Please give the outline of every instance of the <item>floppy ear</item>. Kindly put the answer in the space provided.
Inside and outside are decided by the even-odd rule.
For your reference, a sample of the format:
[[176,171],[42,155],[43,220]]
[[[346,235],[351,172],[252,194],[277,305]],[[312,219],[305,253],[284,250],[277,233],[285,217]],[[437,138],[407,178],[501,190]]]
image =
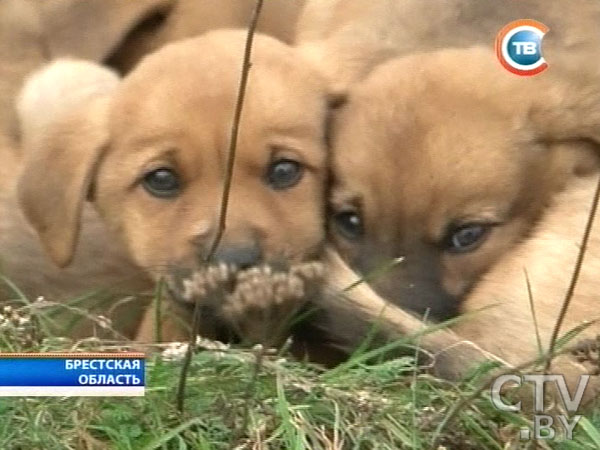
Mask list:
[[46,66],[29,77],[18,98],[16,108],[19,114],[22,141],[24,148],[24,162],[18,185],[18,197],[25,216],[38,233],[47,252],[58,266],[66,266],[71,261],[77,240],[83,203],[90,187],[95,168],[109,137],[107,120],[111,96],[121,80],[111,71],[92,62],[72,60],[60,60]]
[[44,1],[41,5],[42,21],[44,25],[47,44],[52,57],[70,56],[84,58],[96,61],[104,61],[126,37],[128,33],[145,20],[168,9],[175,0],[136,0],[132,1],[114,0],[62,0],[60,1]]
[[102,152],[108,142],[107,116],[110,99],[105,97],[92,100],[54,123],[45,136],[37,141],[36,147],[27,154],[23,170],[18,182],[18,196],[21,207],[28,221],[37,232],[47,253],[58,266],[63,267],[68,265],[72,260],[78,238],[83,205],[91,185],[94,172]]

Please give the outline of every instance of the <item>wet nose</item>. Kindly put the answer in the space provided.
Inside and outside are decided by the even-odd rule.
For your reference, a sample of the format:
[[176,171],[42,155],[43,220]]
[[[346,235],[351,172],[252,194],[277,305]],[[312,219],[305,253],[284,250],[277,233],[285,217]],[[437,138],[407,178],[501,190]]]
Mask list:
[[246,245],[229,245],[223,244],[216,250],[214,257],[215,261],[236,265],[240,269],[246,269],[260,263],[262,258],[262,252],[258,245],[254,244]]

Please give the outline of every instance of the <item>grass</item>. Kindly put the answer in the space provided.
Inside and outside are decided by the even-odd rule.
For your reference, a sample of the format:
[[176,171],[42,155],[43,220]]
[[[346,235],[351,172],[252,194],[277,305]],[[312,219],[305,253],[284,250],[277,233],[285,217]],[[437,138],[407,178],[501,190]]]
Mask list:
[[[450,383],[434,378],[416,364],[413,355],[385,361],[379,352],[358,352],[350,362],[331,370],[273,353],[241,348],[219,347],[213,350],[200,350],[192,358],[184,415],[177,414],[175,403],[181,360],[169,360],[159,352],[150,355],[147,362],[147,385],[145,398],[0,398],[0,449],[294,449],[429,449],[437,436],[439,448],[454,449],[550,448],[565,449],[600,449],[600,409],[587,414],[575,430],[573,441],[528,443],[518,441],[520,427],[531,425],[528,417],[495,409],[485,393],[473,400],[438,437],[437,429],[450,407],[475,390],[485,369],[460,383]],[[76,348],[89,350],[114,349],[116,343],[94,339],[78,342],[50,335],[43,313],[24,302],[24,306],[15,306],[8,315],[16,316],[0,326],[0,351],[52,351]]]

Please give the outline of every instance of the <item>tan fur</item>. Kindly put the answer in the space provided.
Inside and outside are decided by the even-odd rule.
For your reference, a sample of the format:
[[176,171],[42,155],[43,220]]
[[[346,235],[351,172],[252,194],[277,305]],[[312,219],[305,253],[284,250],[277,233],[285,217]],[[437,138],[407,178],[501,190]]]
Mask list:
[[[53,58],[70,57],[87,59],[98,62],[105,61],[122,72],[128,72],[146,55],[170,42],[199,35],[208,31],[221,28],[247,27],[255,1],[251,0],[138,0],[132,1],[110,0],[23,0],[36,7],[42,32],[40,41],[47,56]],[[291,43],[298,16],[305,0],[270,0],[265,2],[257,30]]]
[[27,80],[26,84],[19,94],[15,106],[20,119],[21,145],[26,148],[36,147],[37,143],[27,141],[44,135],[44,130],[54,121],[87,100],[94,97],[108,94],[115,89],[120,80],[118,75],[109,69],[100,68],[97,64],[83,60],[59,59],[47,65],[42,71],[34,72]]
[[[205,257],[215,235],[231,126],[246,35],[244,31],[223,30],[167,46],[146,59],[110,93],[88,98],[57,117],[32,143],[19,184],[20,201],[28,219],[39,234],[50,256],[60,265],[69,265],[78,241],[82,206],[88,195],[117,244],[125,248],[138,266],[157,279],[173,268],[194,267]],[[257,241],[265,261],[301,261],[319,256],[324,238],[323,215],[326,152],[323,145],[326,110],[325,82],[310,68],[299,63],[294,50],[272,38],[260,34],[255,37],[252,66],[242,119],[226,229],[221,245],[225,247]],[[151,196],[140,183],[146,173],[160,167],[172,167],[181,177],[183,190],[175,199],[164,199]],[[297,160],[304,168],[302,180],[293,188],[277,191],[265,183],[266,169],[275,156]],[[146,321],[143,327],[144,339],[154,333]]]
[[76,57],[99,61],[103,60],[113,53],[131,30],[146,18],[161,11],[165,11],[175,3],[173,0],[139,0],[133,1],[105,0],[88,0],[83,2],[76,0],[36,0],[40,6],[41,21],[44,28],[45,44],[48,54],[55,58],[64,57]]
[[[22,292],[31,301],[42,295],[49,301],[70,301],[103,289],[103,295],[96,295],[94,301],[113,299],[112,304],[103,305],[97,310],[98,305],[89,301],[75,305],[117,319],[114,324],[122,333],[131,335],[133,331],[128,315],[122,312],[135,309],[138,302],[128,302],[127,310],[115,305],[114,301],[132,293],[138,294],[149,287],[148,279],[129,262],[110,237],[94,211],[84,207],[83,220],[86,224],[73,267],[63,270],[57,268],[44,254],[38,238],[21,213],[17,200],[16,183],[23,164],[19,137],[21,131],[16,117],[15,98],[26,76],[30,71],[46,62],[42,24],[37,3],[24,0],[8,0],[0,2],[0,154],[2,161],[0,168],[0,274],[3,278],[0,284],[0,302],[19,298]],[[25,107],[20,112],[32,120],[25,133],[31,134],[58,111],[50,111],[33,98],[29,98],[25,103],[35,103],[40,109]],[[71,85],[69,89],[61,91],[60,99],[68,106],[67,98],[76,98],[83,93]],[[94,332],[89,322],[84,322],[82,334],[89,335]],[[43,169],[38,176],[43,179],[49,174]],[[8,283],[13,283],[21,293],[14,291]],[[56,84],[50,83],[51,91],[55,94]],[[66,325],[66,320],[59,325]]]
[[[256,3],[255,0],[171,0],[169,9],[164,12],[152,22],[141,24],[124,40],[112,56],[109,63],[124,72],[130,71],[144,55],[156,50],[167,43],[181,39],[196,36],[208,31],[221,28],[246,28],[249,23],[252,11]],[[296,21],[306,0],[269,0],[264,3],[257,27],[258,31],[275,37],[287,43],[292,42]]]
[[19,89],[26,74],[45,61],[44,51],[41,45],[42,39],[42,29],[38,7],[34,1],[24,0],[7,0],[0,3],[0,144],[0,155],[17,155],[18,128],[13,105],[14,98]]
[[[546,350],[574,269],[597,182],[597,176],[573,180],[564,192],[557,195],[539,223],[533,231],[531,237],[517,246],[497,263],[482,279],[462,305],[462,311],[475,311],[485,308],[457,324],[453,329],[462,336],[479,343],[487,350],[516,364],[522,363],[537,356],[537,348],[535,323],[529,303],[526,273],[530,283],[535,314],[542,347]],[[596,306],[600,295],[598,288],[598,274],[600,270],[600,220],[596,217],[578,283],[560,335],[586,322],[591,323],[600,319],[600,312]],[[581,336],[595,337],[600,331],[600,323],[593,323]],[[498,339],[504,335],[508,339]]]
[[600,48],[600,37],[597,32],[597,25],[600,21],[600,5],[595,0],[579,0],[568,2],[556,0],[449,0],[430,2],[419,0],[382,0],[378,1],[362,0],[309,0],[298,22],[296,40],[303,52],[321,68],[337,90],[343,90],[357,80],[361,79],[379,64],[391,58],[419,51],[426,51],[450,47],[465,47],[475,45],[485,45],[492,49],[496,35],[503,26],[514,20],[530,18],[540,21],[549,27],[550,31],[544,39],[544,54],[552,69],[578,67],[578,71],[586,66],[595,65]]
[[[335,181],[332,196],[333,212],[355,211],[363,217],[365,235],[356,239],[345,238],[334,220],[332,227],[334,241],[356,270],[367,273],[394,257],[405,257],[405,262],[374,280],[375,289],[391,300],[422,313],[429,307],[433,316],[446,317],[456,313],[459,301],[484,272],[506,251],[526,235],[555,193],[561,190],[572,175],[597,164],[593,156],[600,124],[600,92],[597,85],[585,85],[544,75],[527,79],[514,77],[497,64],[492,53],[484,49],[448,50],[402,58],[383,65],[353,91],[348,104],[337,117],[333,142],[333,165]],[[478,249],[461,253],[451,253],[446,247],[451,229],[469,223],[493,223]]]
[[[420,347],[434,355],[433,368],[436,374],[447,379],[460,379],[487,359],[497,360],[510,368],[533,362],[542,352],[546,352],[575,266],[598,180],[598,175],[572,179],[565,191],[556,195],[529,237],[506,254],[490,269],[464,301],[460,310],[465,316],[449,327],[420,337]],[[408,335],[417,336],[427,325],[379,296],[363,283],[348,292],[344,298],[337,296],[323,297],[321,304],[335,319],[326,325],[333,343],[347,352],[365,337],[370,324],[377,324],[378,329],[389,339],[397,339]],[[576,348],[588,337],[598,346],[597,338],[600,332],[600,314],[596,305],[599,297],[597,275],[600,268],[600,222],[596,214],[582,269],[569,308],[558,337],[581,326],[588,326],[566,344],[566,348]],[[577,385],[581,374],[592,375],[584,396],[584,403],[593,400],[600,392],[597,361],[580,359],[581,352],[570,352],[555,358],[552,367],[552,373],[564,375],[572,390]],[[326,255],[332,278],[340,289],[349,286],[356,277],[333,251]],[[532,292],[533,312],[531,308],[526,276]]]
[[[406,257],[399,266],[375,277],[371,285],[390,302],[367,290],[344,302],[336,297],[327,298],[324,306],[337,321],[327,327],[340,347],[350,349],[365,337],[365,323],[383,323],[379,329],[389,338],[418,332],[418,323],[397,306],[435,313],[467,314],[448,330],[430,335],[423,341],[424,348],[435,354],[435,372],[449,378],[457,378],[489,356],[513,367],[538,357],[536,327],[546,351],[573,269],[597,181],[600,97],[597,84],[581,84],[581,78],[564,79],[548,74],[528,79],[516,78],[497,65],[492,53],[482,48],[450,49],[400,58],[380,66],[364,81],[357,84],[335,122],[333,140],[333,212],[355,211],[363,215],[365,234],[362,238],[348,239],[332,224],[334,242],[353,266],[367,273],[391,257]],[[596,318],[597,276],[600,265],[598,224],[596,220],[581,277],[561,334]],[[498,221],[479,246],[466,253],[449,254],[441,244],[449,223]],[[581,373],[598,373],[593,361],[581,362],[571,355],[558,357],[552,372],[565,374],[573,387]],[[534,326],[525,279],[525,269],[531,282],[537,322]],[[573,342],[598,335],[600,325],[594,323]],[[584,400],[595,398],[600,386],[594,376]],[[349,277],[339,263],[332,265],[333,277]]]
[[[594,176],[572,181],[564,192],[558,194],[529,238],[503,257],[483,278],[462,305],[462,312],[473,313],[451,327],[457,334],[515,366],[530,362],[549,350],[550,340],[558,319],[575,268],[598,179]],[[598,350],[600,331],[600,314],[596,305],[600,298],[598,276],[600,269],[600,219],[596,215],[580,274],[558,337],[562,337],[579,327],[586,326],[565,345],[573,347],[588,338],[593,352]],[[595,400],[600,393],[599,362],[581,352],[575,352],[576,358],[570,354],[559,356],[552,364],[552,373],[564,375],[572,389],[579,383],[579,374],[592,374],[584,396],[584,402]]]

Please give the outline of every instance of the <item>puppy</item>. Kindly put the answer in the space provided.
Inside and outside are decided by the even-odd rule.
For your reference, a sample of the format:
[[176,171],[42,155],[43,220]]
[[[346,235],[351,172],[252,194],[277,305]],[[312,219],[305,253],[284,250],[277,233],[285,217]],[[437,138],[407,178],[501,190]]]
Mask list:
[[[55,109],[51,125],[40,127],[24,125],[26,129],[43,129],[30,144],[18,184],[19,201],[28,220],[37,232],[47,252],[57,266],[64,267],[73,262],[87,198],[118,245],[125,249],[136,265],[157,281],[166,275],[199,266],[207,256],[217,231],[232,118],[236,102],[246,31],[222,30],[166,46],[146,59],[113,89],[82,100],[69,108]],[[244,269],[265,263],[301,262],[319,258],[324,241],[324,191],[327,172],[324,133],[327,110],[326,82],[308,65],[299,64],[294,49],[266,35],[255,35],[252,63],[242,117],[225,233],[215,255],[215,263]],[[48,98],[37,94],[37,87],[50,85],[39,81],[25,86],[24,99]],[[185,330],[174,324],[164,338],[180,338]],[[153,328],[146,322],[137,338],[149,341]],[[33,101],[32,105],[21,104],[20,111],[34,111],[45,102]],[[62,78],[48,71],[39,77]],[[189,322],[189,309],[184,309],[185,319]],[[31,112],[23,120],[37,117]]]
[[[434,355],[433,370],[437,376],[458,381],[486,360],[495,360],[510,368],[530,364],[529,370],[534,370],[533,362],[549,349],[550,339],[566,294],[579,253],[593,198],[598,185],[598,174],[592,176],[576,177],[571,180],[565,190],[555,195],[528,237],[504,254],[481,279],[462,303],[460,310],[465,315],[446,328],[420,336],[420,347]],[[551,372],[564,375],[573,393],[579,382],[579,374],[592,375],[583,395],[584,403],[593,400],[600,391],[598,348],[598,338],[600,330],[600,315],[597,310],[598,287],[597,274],[600,269],[600,223],[595,216],[579,278],[572,296],[570,306],[560,329],[559,338],[578,329],[567,343],[559,346],[562,351],[565,345],[571,351],[554,358]],[[371,291],[365,283],[349,291],[351,298],[328,297],[324,306],[335,320],[327,324],[330,342],[341,351],[350,352],[367,334],[374,323],[384,339],[391,340],[419,334],[426,328],[425,324]],[[352,278],[333,251],[327,256],[337,278]]]
[[595,0],[577,0],[568,4],[560,0],[449,0],[436,2],[384,0],[375,2],[367,0],[309,0],[298,21],[295,42],[301,49],[330,80],[333,89],[343,91],[354,82],[363,78],[377,65],[389,59],[418,51],[427,51],[449,47],[466,47],[476,45],[483,45],[493,48],[496,36],[503,26],[514,20],[529,18],[539,20],[551,29],[544,39],[544,56],[550,63],[550,70],[574,68],[580,71],[594,62],[600,51],[600,38],[597,32],[597,25],[600,21],[600,5]]
[[[567,80],[550,77],[516,78],[498,65],[492,52],[481,48],[451,49],[401,58],[382,65],[352,91],[348,103],[336,117],[332,143],[334,180],[331,201],[331,237],[344,258],[360,273],[384,272],[373,277],[372,285],[381,296],[422,316],[427,310],[432,318],[446,319],[459,313],[462,299],[493,264],[514,245],[526,238],[555,193],[563,189],[572,176],[598,166],[596,156],[600,125],[600,92],[597,84],[585,85],[575,78]],[[379,270],[395,258],[404,258],[396,267]]]
[[[568,290],[579,253],[593,198],[599,182],[596,176],[573,179],[564,191],[556,195],[529,237],[501,258],[481,280],[461,305],[461,311],[470,314],[452,326],[452,330],[461,337],[477,344],[481,350],[488,352],[515,366],[527,364],[549,350],[550,341]],[[570,347],[572,351],[556,358],[551,365],[552,373],[563,374],[573,393],[581,374],[592,375],[583,397],[584,403],[595,400],[600,392],[600,360],[598,356],[600,337],[600,315],[596,305],[599,299],[597,274],[600,269],[600,222],[596,213],[579,275],[568,310],[558,334],[560,338],[577,331],[563,346]],[[455,367],[452,356],[441,360],[441,365]],[[473,367],[472,363],[463,367]],[[556,348],[563,349],[559,343]]]

